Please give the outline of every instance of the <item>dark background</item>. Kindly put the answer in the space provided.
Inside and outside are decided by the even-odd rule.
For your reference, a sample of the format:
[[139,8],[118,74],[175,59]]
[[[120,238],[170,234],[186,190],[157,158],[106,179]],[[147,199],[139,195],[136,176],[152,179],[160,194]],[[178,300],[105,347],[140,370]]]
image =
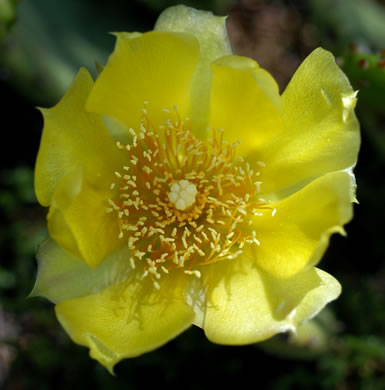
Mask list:
[[176,2],[169,0],[23,0],[19,1],[3,0],[0,4],[0,126],[1,130],[0,201],[0,389],[140,389],[152,386],[191,389],[218,387],[223,385],[261,389],[296,389],[385,390],[385,228],[385,1],[365,0],[317,0],[301,1],[225,0],[189,1],[184,4],[228,15],[228,28],[234,52],[254,58],[274,75],[283,90],[294,71],[306,55],[318,45],[331,50],[359,93],[357,112],[362,128],[362,147],[356,171],[360,205],[355,206],[355,218],[347,227],[348,237],[333,236],[328,251],[320,266],[336,277],[343,285],[343,294],[312,323],[316,329],[294,344],[283,335],[255,346],[231,347],[215,345],[207,341],[202,331],[194,327],[162,348],[137,358],[123,361],[117,365],[115,378],[88,356],[88,350],[72,343],[56,321],[52,304],[43,299],[26,299],[33,286],[36,274],[35,254],[38,243],[46,237],[45,210],[36,204],[33,189],[33,170],[42,128],[42,116],[35,106],[53,106],[63,94],[80,66],[85,66],[95,74],[95,61],[104,64],[115,42],[109,31],[150,31],[160,11]]

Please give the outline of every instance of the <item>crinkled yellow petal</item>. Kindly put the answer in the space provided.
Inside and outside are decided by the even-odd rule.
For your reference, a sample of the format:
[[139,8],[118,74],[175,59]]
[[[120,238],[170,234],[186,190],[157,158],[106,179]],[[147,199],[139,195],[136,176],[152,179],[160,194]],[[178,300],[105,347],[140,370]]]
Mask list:
[[160,14],[154,28],[155,31],[188,33],[193,35],[198,39],[200,47],[200,60],[207,64],[220,57],[231,54],[231,48],[226,29],[226,17],[216,16],[211,12],[198,10],[182,5],[176,5],[168,8]]
[[282,96],[282,115],[287,130],[267,147],[262,149],[254,156],[267,164],[262,180],[264,180],[263,190],[268,193],[273,191],[283,197],[294,192],[313,179],[329,172],[345,169],[352,166],[356,163],[360,142],[359,125],[354,112],[356,94],[352,89],[347,78],[337,65],[331,53],[319,48],[311,53],[299,67]]
[[295,331],[298,325],[314,316],[328,303],[338,297],[341,289],[340,284],[330,275],[316,268],[312,268],[298,274],[287,280],[277,280],[257,267],[253,258],[242,255],[235,261],[217,263],[204,277],[207,284],[207,305],[203,329],[211,341],[222,344],[240,345],[262,341],[278,333],[288,331]]
[[315,180],[298,192],[283,200],[269,205],[273,210],[264,210],[263,215],[254,218],[253,228],[256,232],[256,238],[260,241],[260,245],[256,249],[256,261],[261,268],[280,279],[290,278],[302,269],[310,264],[315,265],[321,258],[328,245],[330,235],[335,232],[344,233],[343,227],[352,217],[355,186],[354,178],[350,172],[341,171],[328,174]]
[[210,125],[215,129],[221,128],[225,130],[226,141],[235,142],[240,139],[240,143],[236,150],[243,156],[254,152],[263,145],[268,143],[284,130],[280,110],[280,99],[277,85],[270,75],[264,70],[260,68],[256,62],[249,58],[236,56],[227,56],[219,59],[212,64],[212,78],[210,100]]
[[110,117],[121,122],[128,127],[138,129],[144,108],[148,111],[151,121],[156,125],[163,124],[166,119],[170,118],[170,114],[163,112],[163,108],[171,111],[176,104],[181,117],[189,116],[191,82],[199,56],[199,47],[198,42],[193,36],[180,33],[155,32],[146,33],[135,38],[128,37],[124,34],[116,34],[117,40],[115,49],[102,73],[96,81],[87,103],[87,109]]
[[56,313],[61,324],[75,342],[90,348],[90,355],[111,371],[113,370],[113,366],[123,358],[134,357],[163,345],[191,325],[194,318],[194,311],[185,301],[185,291],[189,282],[189,278],[181,272],[175,271],[171,278],[164,278],[159,281],[160,291],[156,290],[149,279],[142,280],[134,279],[132,282],[110,287],[96,294],[80,298],[60,302],[56,307]]
[[44,128],[37,160],[35,172],[35,189],[38,201],[46,207],[51,203],[52,197],[58,185],[70,172],[79,168],[83,169],[89,181],[93,183],[98,183],[100,179],[105,180],[112,180],[113,173],[120,165],[120,156],[112,138],[108,135],[102,119],[98,115],[86,112],[84,108],[85,102],[93,85],[93,81],[87,70],[81,68],[71,87],[66,94],[56,106],[50,109],[42,109],[44,120]]
[[49,234],[57,243],[74,256],[84,260],[92,268],[96,267],[108,254],[124,244],[119,238],[119,227],[115,213],[107,213],[107,208],[109,208],[108,199],[114,198],[116,190],[109,189],[110,183],[107,176],[104,188],[97,188],[86,181],[82,171],[76,171],[64,178],[58,187],[52,199],[52,204],[47,218]]
[[160,31],[179,32],[191,34],[198,39],[200,47],[200,53],[199,62],[193,80],[191,90],[191,95],[192,105],[191,109],[192,127],[197,136],[204,137],[208,122],[209,97],[210,87],[210,64],[218,58],[231,54],[231,48],[226,29],[226,18],[215,16],[210,12],[197,10],[183,5],[178,5],[166,9],[159,17],[155,26],[155,30]]
[[30,296],[43,296],[55,303],[66,300],[96,293],[112,285],[121,283],[131,277],[133,273],[129,264],[129,249],[125,247],[108,255],[106,259],[96,268],[92,269],[81,260],[72,256],[56,244],[52,239],[48,239],[40,245],[37,255],[38,265],[38,273],[36,282]]

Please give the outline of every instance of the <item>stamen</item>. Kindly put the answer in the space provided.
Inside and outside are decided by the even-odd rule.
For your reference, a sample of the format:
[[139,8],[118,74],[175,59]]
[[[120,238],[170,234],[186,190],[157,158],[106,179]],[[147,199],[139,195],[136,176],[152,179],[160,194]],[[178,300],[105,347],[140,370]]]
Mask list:
[[[238,143],[231,145],[224,141],[225,132],[221,129],[213,130],[211,139],[206,141],[196,140],[191,131],[191,122],[187,117],[183,122],[175,106],[173,112],[167,109],[161,110],[169,116],[162,125],[153,126],[149,117],[147,102],[146,101],[139,129],[128,129],[133,141],[127,145],[117,144],[117,148],[127,153],[127,160],[122,169],[124,173],[115,172],[116,182],[111,185],[110,189],[121,189],[118,199],[110,199],[106,212],[116,214],[119,227],[119,238],[126,239],[131,255],[128,261],[132,269],[139,268],[140,279],[151,277],[155,290],[160,288],[159,279],[179,268],[184,268],[184,274],[201,277],[200,267],[214,262],[235,259],[242,253],[242,248],[248,244],[260,245],[252,226],[254,217],[262,214],[262,209],[271,209],[263,198],[258,198],[261,188],[262,182],[256,180],[265,164],[259,161],[252,167],[236,155],[236,147]],[[277,210],[272,208],[271,215],[275,215]]]

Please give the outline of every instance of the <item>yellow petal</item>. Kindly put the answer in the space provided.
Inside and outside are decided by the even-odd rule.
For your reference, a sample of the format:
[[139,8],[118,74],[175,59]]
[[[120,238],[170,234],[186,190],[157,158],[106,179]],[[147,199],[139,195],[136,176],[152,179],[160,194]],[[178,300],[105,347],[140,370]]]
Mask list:
[[210,64],[218,58],[232,53],[226,29],[226,18],[215,16],[210,12],[197,10],[183,5],[178,5],[166,9],[159,17],[156,23],[155,30],[159,31],[178,32],[191,34],[199,40],[200,50],[199,62],[193,80],[191,93],[192,101],[191,116],[193,129],[197,136],[204,137],[204,132],[208,123],[209,96],[210,86]]
[[343,227],[352,217],[353,207],[351,202],[355,200],[354,194],[355,186],[354,179],[350,173],[342,171],[329,174],[317,179],[293,195],[279,202],[270,204],[271,208],[276,210],[275,216],[271,210],[265,210],[262,216],[255,217],[253,227],[256,232],[256,238],[260,241],[260,245],[255,249],[257,262],[259,266],[276,277],[282,279],[290,278],[309,264],[314,265],[320,260],[328,245],[330,235],[335,232],[344,233]]
[[226,17],[215,16],[212,12],[198,10],[182,5],[176,5],[168,8],[161,13],[155,25],[154,30],[166,32],[178,32],[192,34],[198,39],[201,48],[200,55],[200,60],[207,64],[220,57],[231,54],[231,48],[226,29]]
[[276,83],[266,71],[260,68],[256,62],[246,57],[228,56],[217,60],[212,66],[212,78],[210,102],[210,125],[214,128],[224,128],[226,139],[231,142],[241,141],[237,149],[242,156],[255,151],[268,143],[284,130],[280,110],[280,99]]
[[347,78],[336,64],[332,54],[322,49],[317,49],[308,56],[296,72],[282,96],[282,115],[287,130],[266,148],[260,150],[256,157],[266,163],[266,167],[262,180],[266,179],[263,186],[263,191],[279,193],[279,196],[287,196],[315,178],[327,173],[348,168],[356,163],[360,142],[359,125],[353,110],[356,102],[356,94],[352,89]]
[[315,315],[328,303],[337,298],[340,293],[340,285],[332,276],[316,268],[312,268],[283,281],[275,279],[255,266],[253,259],[242,256],[235,261],[217,263],[205,277],[208,287],[207,306],[204,325],[204,329],[207,336],[213,342],[224,344],[239,345],[258,342],[266,339],[278,333],[288,331],[296,331],[296,327],[306,320],[311,318]]
[[128,279],[132,274],[129,263],[130,253],[126,247],[109,255],[103,263],[94,269],[92,269],[82,261],[72,256],[56,244],[52,239],[48,239],[40,245],[37,255],[38,265],[38,273],[36,282],[30,296],[43,296],[55,303],[62,301],[87,295],[93,294],[115,284],[119,284]]
[[75,169],[82,168],[89,181],[96,184],[101,177],[105,180],[112,180],[113,173],[120,165],[120,154],[116,153],[117,149],[105,128],[102,119],[98,115],[87,113],[84,109],[84,104],[93,85],[92,78],[85,69],[81,69],[67,93],[56,106],[50,109],[42,109],[45,123],[35,171],[35,189],[38,201],[46,207],[51,203],[52,197],[58,185],[65,176]]
[[144,108],[149,112],[151,121],[157,125],[162,124],[171,115],[161,111],[165,109],[172,110],[174,106],[178,106],[178,112],[184,117],[189,115],[190,97],[190,91],[193,74],[199,57],[199,46],[197,40],[192,36],[186,34],[159,32],[148,32],[136,38],[128,37],[124,34],[117,34],[117,40],[115,49],[102,73],[97,80],[87,102],[87,110],[106,115],[121,122],[128,127],[138,129]]
[[53,197],[51,207],[48,216],[48,229],[51,237],[62,247],[76,257],[82,259],[92,268],[96,267],[104,258],[108,254],[124,244],[119,238],[119,227],[115,213],[107,213],[107,208],[109,208],[108,199],[114,198],[114,191],[110,190],[107,177],[104,188],[98,188],[87,182],[81,171],[76,171],[64,178],[58,187]]
[[111,371],[116,363],[122,359],[136,356],[159,347],[180,333],[192,324],[194,313],[185,301],[184,294],[189,279],[182,273],[175,272],[170,278],[164,278],[159,281],[160,291],[156,290],[149,278],[142,281],[135,278],[132,282],[110,287],[96,294],[80,298],[63,301],[56,306],[56,313],[61,324],[75,342],[90,348],[90,356],[97,360]]

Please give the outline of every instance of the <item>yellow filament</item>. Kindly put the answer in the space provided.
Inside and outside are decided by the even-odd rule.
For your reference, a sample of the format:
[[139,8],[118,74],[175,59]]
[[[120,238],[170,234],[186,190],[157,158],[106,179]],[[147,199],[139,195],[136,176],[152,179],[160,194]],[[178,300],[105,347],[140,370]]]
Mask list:
[[155,127],[150,121],[146,111],[144,113],[139,131],[130,130],[132,141],[129,145],[117,144],[118,148],[127,151],[127,164],[121,172],[115,172],[118,182],[111,185],[120,187],[120,197],[109,201],[109,212],[116,212],[120,228],[120,238],[126,237],[128,245],[132,252],[130,262],[133,267],[141,261],[144,265],[143,277],[150,275],[153,279],[155,288],[160,284],[155,281],[175,268],[185,268],[187,274],[199,277],[201,272],[196,268],[221,260],[237,258],[246,243],[254,243],[260,245],[255,232],[250,227],[252,217],[261,213],[267,204],[257,198],[262,183],[256,179],[264,165],[261,161],[253,171],[249,165],[236,158],[236,144],[231,145],[224,143],[222,130],[213,130],[212,138],[205,141],[198,140],[191,132],[189,127],[177,116],[176,120],[168,119],[163,126]]

